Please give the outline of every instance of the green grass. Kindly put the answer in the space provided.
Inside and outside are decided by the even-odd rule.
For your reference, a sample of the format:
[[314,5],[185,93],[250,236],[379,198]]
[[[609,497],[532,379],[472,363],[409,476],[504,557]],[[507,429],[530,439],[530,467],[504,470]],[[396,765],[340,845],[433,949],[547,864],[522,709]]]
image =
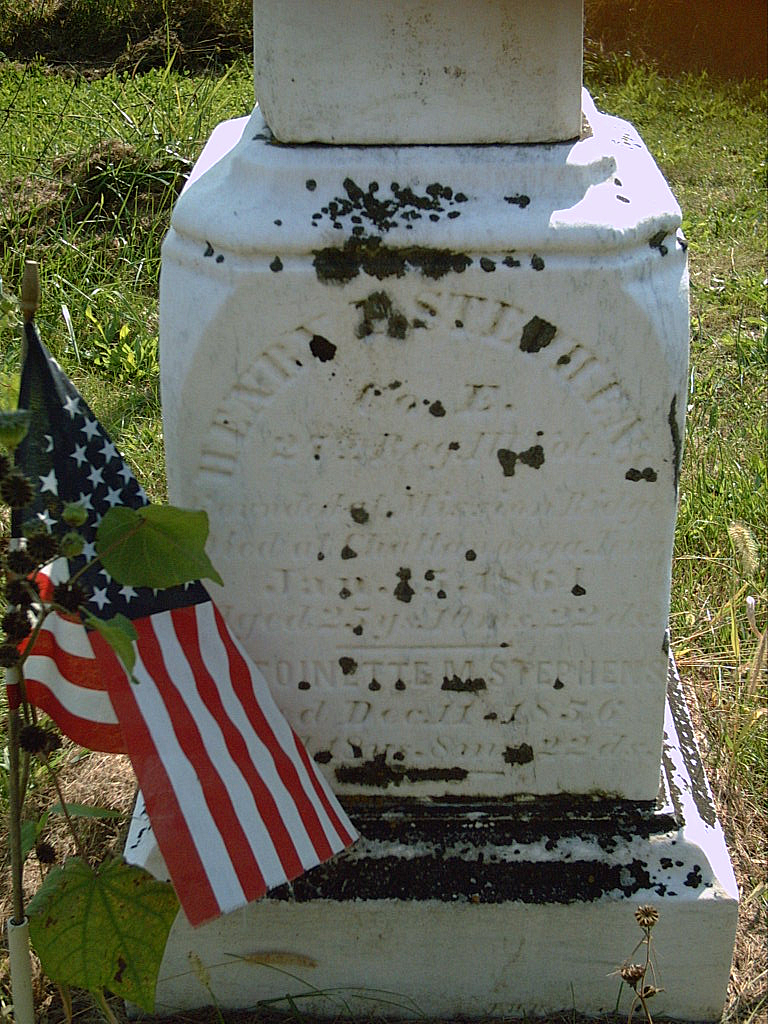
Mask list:
[[[768,367],[765,292],[765,85],[760,83],[730,84],[688,75],[672,80],[618,58],[590,58],[584,74],[599,108],[631,120],[639,129],[679,199],[690,246],[692,352],[687,430],[672,596],[672,643],[684,675],[696,684],[711,770],[745,891],[755,894],[750,905],[765,920],[766,889],[760,890],[768,784],[764,674],[749,675],[758,642],[746,618],[746,595],[757,596],[757,625],[768,625],[766,525],[766,382]],[[157,359],[157,299],[161,241],[183,179],[217,121],[247,113],[252,105],[251,71],[247,57],[194,74],[188,55],[213,31],[228,11],[242,28],[243,4],[198,5],[210,20],[197,29],[164,20],[164,3],[146,3],[140,18],[130,0],[101,0],[97,6],[110,21],[109,53],[135,53],[143,32],[155,32],[160,66],[138,61],[125,71],[55,72],[44,61],[0,64],[0,218],[3,240],[0,274],[7,292],[17,290],[25,257],[41,262],[43,297],[38,322],[42,335],[135,466],[151,497],[161,501],[165,493]],[[24,6],[0,0],[0,51],[28,54],[36,9],[51,33],[60,5],[44,0]],[[759,963],[746,964],[736,972],[729,1013],[735,1021],[748,1005],[759,1008],[768,991]],[[0,319],[0,371],[9,374],[18,368],[18,338]],[[87,34],[95,4],[74,0],[67,32]],[[755,540],[756,552],[746,551],[732,523],[742,523]]]

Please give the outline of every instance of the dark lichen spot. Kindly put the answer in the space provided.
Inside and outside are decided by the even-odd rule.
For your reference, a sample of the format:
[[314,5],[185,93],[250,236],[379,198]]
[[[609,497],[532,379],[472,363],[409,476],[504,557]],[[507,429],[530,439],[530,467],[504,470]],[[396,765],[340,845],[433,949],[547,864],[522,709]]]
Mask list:
[[398,600],[409,603],[415,592],[409,583],[411,576],[411,569],[401,567],[398,571],[397,575],[400,581],[395,588],[394,595]]
[[461,215],[459,210],[453,210],[447,213],[447,215],[449,219],[455,219],[457,218]]
[[530,196],[523,194],[516,194],[512,196],[505,196],[504,198],[507,203],[518,206],[522,209],[526,208],[530,202]]
[[439,599],[445,599],[446,597],[446,592],[442,589],[441,589],[437,591],[436,597]]
[[343,600],[347,599],[351,596],[351,592],[348,588],[344,587],[339,591],[339,597]]
[[511,255],[507,255],[502,261],[505,266],[509,268],[515,268],[520,267],[521,264],[522,263]]
[[557,332],[557,327],[536,315],[524,325],[519,349],[527,353],[536,353],[550,344]]
[[576,583],[571,589],[571,593],[575,596],[585,596],[586,592],[585,588]]
[[571,356],[567,354],[563,354],[563,355],[559,357],[557,361],[557,365],[568,365],[571,361]]
[[475,561],[477,556],[476,553],[473,549],[468,549],[465,553],[465,559],[468,561]]
[[497,720],[498,716],[496,712],[489,712],[483,716],[485,720],[489,721],[493,721]]
[[519,461],[528,466],[535,469],[539,469],[544,464],[545,460],[544,454],[542,446],[537,444],[530,447],[526,450],[518,454]]
[[532,762],[534,758],[534,754],[531,746],[527,743],[523,743],[515,747],[507,747],[504,753],[503,758],[506,763],[512,765],[523,765]]
[[564,684],[560,678],[558,677],[555,681],[553,685],[554,690],[559,690],[563,688]]
[[363,626],[358,624],[354,627],[353,627],[352,631],[355,635],[360,636],[363,634]]
[[629,198],[626,197],[622,195],[617,195],[616,197],[618,201],[621,201],[622,203],[629,204],[630,202]]
[[311,192],[315,190],[317,186],[316,180],[312,179],[307,179],[305,182],[305,186],[307,190]]
[[393,380],[386,386],[390,390],[396,390],[402,386],[402,382],[399,380]]
[[435,578],[435,572],[432,570],[427,570],[424,575],[425,580],[429,581],[433,581]]
[[389,337],[401,340],[406,338],[408,327],[408,320],[401,312],[395,312],[388,318],[387,329],[387,333]]
[[205,258],[211,258],[214,254],[214,249],[209,241],[206,240],[206,248],[203,254]]
[[404,761],[405,757],[404,753],[400,751],[397,751],[392,754],[392,759],[399,762]]
[[373,692],[379,691],[381,689],[381,685],[374,677],[369,684],[368,689]]
[[448,447],[450,451],[456,451],[460,449],[460,443],[456,441],[454,441],[449,443]]
[[313,265],[319,280],[324,282],[345,283],[353,279],[362,271],[379,280],[391,277],[403,277],[409,269],[420,271],[423,276],[436,280],[451,272],[462,273],[473,262],[467,255],[450,250],[418,246],[395,248],[384,245],[381,238],[376,236],[347,238],[342,248],[332,247],[314,251]]
[[345,560],[353,559],[357,557],[357,552],[352,549],[349,545],[345,545],[341,550],[340,557]]
[[672,399],[667,420],[670,430],[673,448],[673,479],[676,496],[678,492],[682,454],[682,443],[681,434],[677,419],[677,397],[675,394]]
[[454,197],[457,203],[464,203],[468,201],[467,196],[462,192],[457,192]]
[[339,660],[339,664],[341,668],[343,675],[347,676],[355,673],[358,666],[356,661],[352,658],[348,656],[342,656]]
[[320,561],[324,560],[324,556],[325,557],[323,552],[318,552],[317,555],[317,560]]
[[370,516],[364,506],[352,506],[350,510],[350,514],[353,521],[359,524],[363,524],[369,521]]
[[337,346],[324,337],[318,334],[314,335],[309,343],[310,350],[313,356],[321,362],[327,362],[334,358]]
[[692,869],[688,874],[684,882],[685,886],[692,888],[696,888],[700,887],[703,881],[700,866],[696,863]]
[[544,261],[541,257],[535,254],[531,257],[530,264],[532,269],[536,271],[540,271],[544,269],[545,265]]
[[216,256],[215,261],[218,265],[224,262],[225,258],[223,254],[220,254]]
[[279,257],[275,256],[273,260],[269,265],[271,272],[280,272],[283,268],[283,264]]
[[457,673],[450,677],[444,676],[441,688],[442,691],[460,692],[478,692],[486,689],[486,682],[482,677],[462,679]]
[[395,684],[395,689],[398,691],[404,691],[406,688],[406,684],[402,679],[398,679]]
[[632,468],[627,471],[624,478],[631,481],[635,481],[645,480],[649,482],[655,482],[657,479],[657,472],[650,467],[645,467],[642,471]]
[[433,416],[437,417],[441,417],[446,415],[445,409],[440,401],[436,399],[429,407],[429,411]]
[[332,758],[331,751],[327,750],[323,750],[315,753],[312,759],[317,763],[322,764],[326,764],[330,762]]
[[495,262],[489,258],[483,256],[480,260],[480,265],[482,270],[487,273],[494,272],[496,268]]
[[298,689],[303,691],[310,690],[310,683],[306,680],[300,680],[298,684]]
[[273,223],[277,226],[282,226],[282,220],[278,218],[279,219],[275,219]]
[[652,248],[658,249],[662,257],[666,255],[668,251],[667,246],[663,244],[667,234],[666,230],[660,228],[649,240],[649,246]]

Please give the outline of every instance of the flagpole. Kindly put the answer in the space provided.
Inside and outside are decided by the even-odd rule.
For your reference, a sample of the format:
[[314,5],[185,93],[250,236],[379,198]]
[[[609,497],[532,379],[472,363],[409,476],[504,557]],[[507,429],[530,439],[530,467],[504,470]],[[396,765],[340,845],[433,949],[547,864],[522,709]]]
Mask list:
[[[7,924],[9,960],[14,1017],[16,1024],[34,1024],[34,1006],[29,937],[29,922],[25,912],[23,886],[23,865],[21,845],[21,807],[22,799],[20,781],[19,748],[20,717],[18,708],[9,709],[9,837],[13,898],[13,915]],[[28,260],[25,264],[22,286],[21,308],[25,325],[32,323],[40,301],[39,264]],[[22,681],[21,670],[16,666],[5,670],[6,692],[18,692]],[[26,349],[26,330],[22,340],[22,365]]]

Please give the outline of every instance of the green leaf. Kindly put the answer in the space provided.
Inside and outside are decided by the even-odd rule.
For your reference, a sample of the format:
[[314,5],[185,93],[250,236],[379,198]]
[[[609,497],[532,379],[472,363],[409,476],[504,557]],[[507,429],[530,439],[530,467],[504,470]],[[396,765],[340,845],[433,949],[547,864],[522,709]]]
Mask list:
[[96,537],[96,551],[105,569],[122,584],[163,589],[205,578],[224,584],[205,552],[205,545],[208,535],[208,519],[206,511],[182,509],[172,506],[148,506],[136,509],[118,506],[109,510],[99,524]]
[[124,614],[119,613],[108,619],[100,619],[90,613],[84,617],[85,625],[96,630],[112,648],[125,667],[128,675],[132,676],[136,655],[134,644],[137,638],[137,634],[132,622]]
[[[66,803],[65,808],[70,817],[77,818],[108,819],[122,819],[126,817],[125,813],[117,809],[77,803]],[[61,804],[57,803],[50,808],[50,814],[63,814],[64,812]]]
[[40,830],[40,826],[39,822],[31,821],[23,821],[21,824],[21,854],[22,862],[24,862],[36,845]]
[[170,883],[160,883],[142,869],[112,858],[94,869],[80,858],[71,858],[63,866],[52,869],[28,907],[31,940],[45,972],[54,983],[78,986],[96,994],[106,989],[150,1012],[154,1009],[155,987],[169,931],[178,911],[178,901]]

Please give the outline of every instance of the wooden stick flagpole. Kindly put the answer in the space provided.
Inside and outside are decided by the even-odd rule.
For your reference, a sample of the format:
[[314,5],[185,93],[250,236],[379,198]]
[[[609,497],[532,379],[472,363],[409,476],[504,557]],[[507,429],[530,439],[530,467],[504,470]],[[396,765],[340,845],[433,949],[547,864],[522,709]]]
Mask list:
[[[21,846],[21,797],[19,751],[20,713],[18,708],[9,711],[9,835],[13,896],[13,915],[7,925],[10,975],[15,1024],[34,1024],[34,1008],[29,937],[29,922],[25,913],[23,887],[23,864]],[[22,296],[20,304],[25,324],[32,323],[40,300],[39,268],[36,262],[26,260],[22,284]],[[7,668],[5,674],[6,686],[19,686],[22,680],[19,667]],[[26,350],[26,336],[22,342],[22,363]]]

